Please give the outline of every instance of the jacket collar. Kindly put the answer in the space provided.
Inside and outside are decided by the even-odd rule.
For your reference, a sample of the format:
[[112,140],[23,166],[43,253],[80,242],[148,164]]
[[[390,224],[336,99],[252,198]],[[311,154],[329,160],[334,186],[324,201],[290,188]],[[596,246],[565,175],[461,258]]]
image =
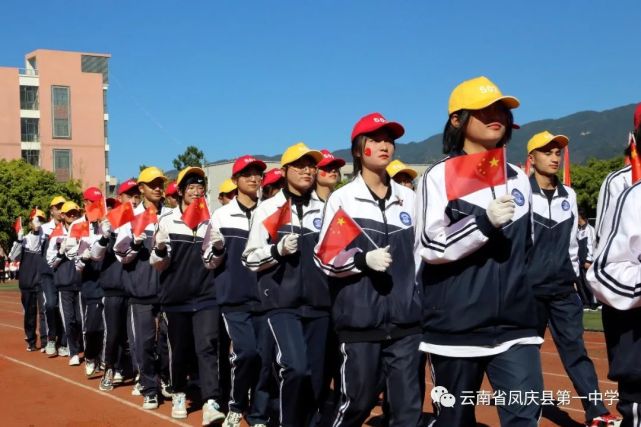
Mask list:
[[[554,197],[567,197],[568,193],[561,181],[557,177],[557,185],[555,190]],[[537,182],[534,173],[529,178],[533,193],[539,193],[543,195],[543,192]]]
[[[364,181],[360,172],[353,180],[355,188],[353,193],[354,198],[370,202],[378,205],[378,202],[374,198],[370,190]],[[399,186],[396,182],[390,179],[390,184],[391,194],[389,198],[386,202],[386,208],[396,203],[403,205],[403,197],[400,195]]]

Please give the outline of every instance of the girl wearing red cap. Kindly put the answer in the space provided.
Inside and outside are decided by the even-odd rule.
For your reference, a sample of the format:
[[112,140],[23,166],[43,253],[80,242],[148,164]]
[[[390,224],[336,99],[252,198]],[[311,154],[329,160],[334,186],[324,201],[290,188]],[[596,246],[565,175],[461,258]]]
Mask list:
[[266,200],[276,195],[282,188],[284,184],[284,179],[281,168],[273,168],[268,171],[264,174],[263,179],[261,185],[261,201]]
[[[319,244],[315,249],[315,262],[330,279],[329,283],[333,297],[332,318],[338,337],[341,355],[341,398],[333,426],[361,426],[378,400],[379,393],[385,390],[389,406],[389,426],[416,426],[419,422],[422,406],[419,384],[419,354],[421,307],[420,294],[415,283],[415,266],[412,251],[414,236],[414,192],[391,180],[385,169],[393,157],[396,139],[403,135],[404,129],[399,123],[386,121],[378,112],[362,117],[355,126],[352,135],[352,153],[354,164],[355,178],[349,183],[332,193],[326,204]],[[342,227],[347,220],[341,216],[335,226],[335,215],[345,215],[357,222],[360,233],[338,254],[326,256],[322,248],[343,231],[334,227]]]
[[344,166],[345,162],[343,159],[335,157],[329,150],[324,149],[320,151],[323,155],[323,159],[318,163],[315,186],[315,191],[317,195],[322,201],[326,201],[334,190],[341,179],[341,175],[340,168]]
[[[539,396],[543,386],[539,348],[542,339],[536,333],[537,319],[532,291],[525,281],[527,253],[532,233],[531,219],[531,187],[526,175],[517,167],[492,158],[487,160],[487,165],[503,168],[504,184],[492,186],[485,183],[466,192],[460,188],[469,181],[459,180],[461,156],[485,153],[510,141],[513,119],[511,109],[520,105],[516,98],[502,95],[498,88],[484,76],[461,83],[450,95],[449,115],[443,135],[443,150],[448,156],[428,170],[419,181],[417,195],[415,254],[420,263],[417,279],[423,290],[423,337],[420,349],[430,355],[434,388],[431,394],[437,409],[436,426],[452,427],[476,425],[474,405],[461,404],[465,396],[474,395],[480,388],[483,377],[487,375],[497,396],[509,396],[496,403],[502,426],[537,426],[540,413],[538,401],[524,398],[528,392]],[[456,181],[457,187],[445,185]]]

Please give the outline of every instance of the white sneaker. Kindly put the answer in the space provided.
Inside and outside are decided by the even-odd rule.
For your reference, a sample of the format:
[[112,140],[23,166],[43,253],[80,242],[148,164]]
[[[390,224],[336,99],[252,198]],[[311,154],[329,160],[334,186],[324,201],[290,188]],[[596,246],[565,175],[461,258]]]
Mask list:
[[186,397],[185,393],[174,393],[172,397],[172,409],[171,414],[172,418],[182,419],[187,418]]
[[158,399],[157,395],[153,395],[145,396],[144,399],[142,407],[146,410],[150,410],[157,409],[158,407]]
[[122,371],[118,370],[115,370],[113,377],[113,384],[120,384],[124,381],[124,377]]
[[69,366],[79,366],[80,364],[80,359],[78,355],[74,355],[70,358],[69,362]]
[[216,401],[210,398],[202,407],[203,414],[202,423],[203,426],[206,426],[214,422],[220,421],[225,419],[225,414],[219,411],[220,407]]
[[224,427],[240,427],[240,425],[242,418],[242,413],[235,412],[230,410],[228,413],[226,418],[222,425]]
[[170,399],[172,398],[172,394],[169,389],[169,385],[162,380],[161,381],[161,393],[165,399]]
[[255,424],[251,427],[267,427],[267,425],[265,424],[260,423],[262,424]]
[[48,341],[45,348],[45,353],[50,357],[52,357],[56,355],[57,353],[56,349],[56,345],[55,341]]
[[85,360],[85,370],[86,376],[92,376],[96,371],[96,363],[92,360],[87,360],[89,359]]
[[58,356],[64,357],[68,357],[70,354],[68,347],[62,346],[58,348]]
[[136,382],[132,389],[131,394],[134,396],[141,396],[142,394],[142,387],[140,383],[138,382]]

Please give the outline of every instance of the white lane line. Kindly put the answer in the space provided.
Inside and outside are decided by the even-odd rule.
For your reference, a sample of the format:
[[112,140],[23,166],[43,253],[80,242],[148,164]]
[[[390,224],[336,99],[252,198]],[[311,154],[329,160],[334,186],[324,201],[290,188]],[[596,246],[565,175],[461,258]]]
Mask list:
[[[556,356],[560,361],[560,357],[558,353],[553,352],[541,351],[541,354]],[[593,356],[589,356],[591,360],[597,360],[606,361],[607,363],[607,358],[602,358]]]
[[[544,375],[549,375],[568,379],[568,381],[570,381],[569,376],[568,378],[567,374],[560,374],[542,371]],[[614,382],[607,380],[598,380],[599,382],[600,383],[617,386],[618,384],[615,382]]]
[[0,326],[2,326],[23,331],[23,328],[8,324],[4,323],[0,323]]
[[106,393],[94,388],[72,380],[47,370],[13,358],[4,354],[0,354],[1,357],[12,362],[35,370],[63,381],[77,386],[97,394],[103,397],[111,399],[127,406],[135,409],[145,414],[153,416],[176,425],[187,427],[191,427],[190,424],[184,423],[167,416],[154,411],[143,410],[140,406],[111,394]]

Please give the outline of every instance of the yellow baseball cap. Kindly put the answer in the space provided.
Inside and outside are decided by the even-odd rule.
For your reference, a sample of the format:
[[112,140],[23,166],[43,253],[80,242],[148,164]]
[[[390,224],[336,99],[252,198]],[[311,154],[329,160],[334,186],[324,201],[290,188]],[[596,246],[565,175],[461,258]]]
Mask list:
[[543,131],[534,135],[528,142],[527,147],[528,154],[535,150],[541,148],[553,141],[555,141],[559,143],[561,147],[559,148],[563,148],[569,144],[569,138],[564,135],[554,135],[547,131]]
[[480,110],[498,101],[502,101],[509,109],[517,108],[520,104],[517,98],[510,96],[504,96],[498,87],[486,77],[480,76],[460,83],[451,93],[449,100],[448,115],[463,109],[470,110]]
[[180,187],[181,182],[186,175],[191,174],[196,174],[203,178],[205,177],[205,173],[203,169],[199,167],[195,167],[191,166],[185,168],[179,172],[176,182],[176,186]]
[[140,172],[137,182],[140,183],[148,183],[158,178],[162,178],[165,182],[167,179],[159,168],[152,166],[144,169]]
[[59,204],[67,202],[66,201],[66,199],[62,196],[55,196],[51,201],[49,206],[55,206]]
[[312,156],[317,164],[319,162],[323,159],[323,154],[319,151],[313,150],[306,146],[302,141],[287,148],[282,155],[281,160],[281,167],[296,161],[297,160],[306,155]]
[[70,211],[75,210],[80,211],[80,207],[74,202],[72,201],[68,201],[64,203],[61,209],[62,214],[63,213],[66,213]]
[[221,183],[219,187],[219,194],[224,194],[229,193],[237,189],[237,185],[233,183],[232,179],[227,179]]
[[42,210],[38,209],[34,209],[31,213],[30,218],[39,217],[45,219],[46,219],[46,215],[45,214]]
[[400,160],[393,160],[386,168],[388,175],[392,178],[399,173],[403,172],[408,174],[412,179],[416,178],[418,174],[417,171],[409,167]]

